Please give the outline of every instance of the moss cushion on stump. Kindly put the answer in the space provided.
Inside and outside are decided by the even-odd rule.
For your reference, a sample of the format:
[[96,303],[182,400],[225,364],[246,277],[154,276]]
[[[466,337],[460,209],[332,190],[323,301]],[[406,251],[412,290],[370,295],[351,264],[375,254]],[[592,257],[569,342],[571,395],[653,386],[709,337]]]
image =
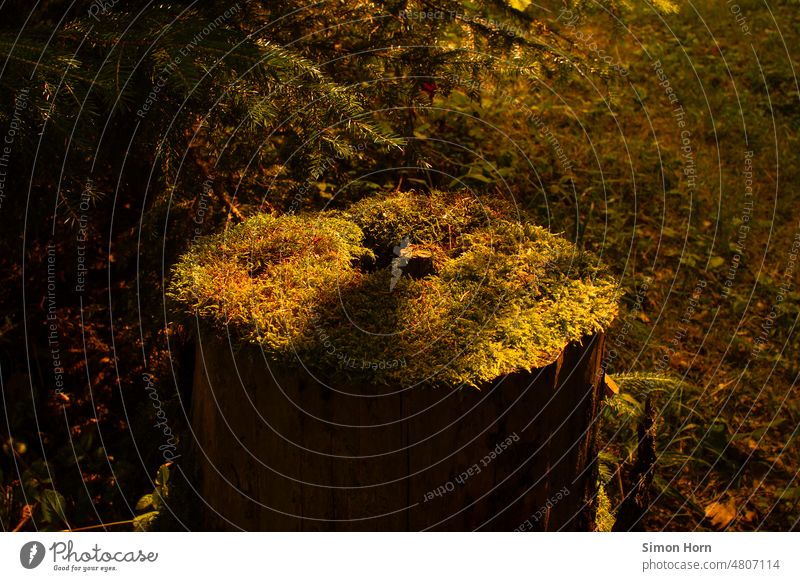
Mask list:
[[179,261],[170,294],[194,314],[243,340],[260,345],[268,359],[311,366],[325,377],[340,375],[400,386],[428,384],[477,386],[508,373],[539,368],[553,361],[568,343],[604,329],[617,313],[616,284],[594,257],[581,252],[565,240],[527,222],[503,202],[482,202],[468,195],[434,193],[430,195],[404,193],[359,203],[344,212],[330,212],[304,216],[256,216],[226,232],[202,241]]
[[324,530],[515,529],[591,528],[593,481],[593,434],[598,402],[602,332],[617,314],[618,286],[596,257],[536,225],[501,200],[482,200],[465,193],[406,193],[364,200],[344,210],[294,216],[259,215],[195,245],[177,264],[168,295],[198,323],[198,355],[192,406],[201,491],[208,504],[207,527],[279,530]]

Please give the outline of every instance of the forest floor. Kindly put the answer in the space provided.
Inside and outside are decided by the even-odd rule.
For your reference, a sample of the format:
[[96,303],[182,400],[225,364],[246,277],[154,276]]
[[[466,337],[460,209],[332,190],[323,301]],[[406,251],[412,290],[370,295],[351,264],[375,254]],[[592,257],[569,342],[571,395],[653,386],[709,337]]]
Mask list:
[[[538,105],[544,111],[569,105],[576,119],[559,135],[570,157],[598,170],[577,175],[575,192],[561,192],[573,198],[581,216],[575,235],[621,270],[628,307],[607,336],[617,358],[608,362],[609,373],[654,372],[678,378],[677,386],[657,393],[658,458],[653,505],[645,524],[647,529],[797,529],[800,499],[798,429],[800,422],[798,299],[800,228],[798,212],[800,97],[791,55],[798,44],[800,17],[793,2],[770,6],[756,2],[701,2],[681,4],[679,14],[665,16],[642,10],[612,34],[606,27],[585,31],[629,72],[593,95],[580,83]],[[632,452],[634,439],[622,440],[618,415],[606,430],[606,453],[619,459]],[[644,391],[656,385],[632,383],[639,405]]]

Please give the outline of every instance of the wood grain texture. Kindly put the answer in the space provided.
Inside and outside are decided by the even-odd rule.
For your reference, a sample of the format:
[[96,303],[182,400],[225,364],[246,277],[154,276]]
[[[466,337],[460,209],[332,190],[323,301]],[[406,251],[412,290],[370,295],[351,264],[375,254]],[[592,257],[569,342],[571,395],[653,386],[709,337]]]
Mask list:
[[586,338],[582,345],[570,344],[553,364],[534,372],[510,375],[480,389],[417,388],[401,391],[370,385],[329,387],[301,369],[283,369],[268,365],[257,348],[233,348],[226,340],[206,333],[198,342],[192,403],[193,448],[191,457],[200,481],[197,488],[206,503],[203,522],[207,530],[318,531],[387,530],[592,530],[596,476],[595,430],[602,390],[602,334]]

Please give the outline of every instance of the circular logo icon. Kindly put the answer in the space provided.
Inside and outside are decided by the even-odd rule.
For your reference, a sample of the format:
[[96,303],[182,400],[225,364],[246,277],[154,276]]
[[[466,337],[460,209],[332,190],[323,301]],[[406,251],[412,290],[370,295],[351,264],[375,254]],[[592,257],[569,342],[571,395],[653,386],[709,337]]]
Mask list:
[[23,567],[27,569],[33,569],[40,565],[45,556],[45,546],[41,543],[36,541],[32,541],[24,544],[20,551],[20,561]]

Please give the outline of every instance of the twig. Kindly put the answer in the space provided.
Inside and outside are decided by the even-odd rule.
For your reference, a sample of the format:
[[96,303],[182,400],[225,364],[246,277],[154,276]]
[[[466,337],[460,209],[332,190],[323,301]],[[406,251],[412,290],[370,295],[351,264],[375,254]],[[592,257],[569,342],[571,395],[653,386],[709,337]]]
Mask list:
[[234,203],[232,199],[224,192],[225,191],[221,192],[222,196],[228,207],[231,213],[241,220],[245,220],[245,216],[238,208]]
[[103,523],[84,527],[67,529],[62,530],[59,532],[74,532],[90,530],[101,528],[126,524],[131,524],[134,522],[134,518],[129,520],[112,522],[113,523]]
[[23,508],[22,513],[22,517],[18,524],[11,532],[19,532],[27,522],[31,519],[33,511],[33,505],[26,504]]

